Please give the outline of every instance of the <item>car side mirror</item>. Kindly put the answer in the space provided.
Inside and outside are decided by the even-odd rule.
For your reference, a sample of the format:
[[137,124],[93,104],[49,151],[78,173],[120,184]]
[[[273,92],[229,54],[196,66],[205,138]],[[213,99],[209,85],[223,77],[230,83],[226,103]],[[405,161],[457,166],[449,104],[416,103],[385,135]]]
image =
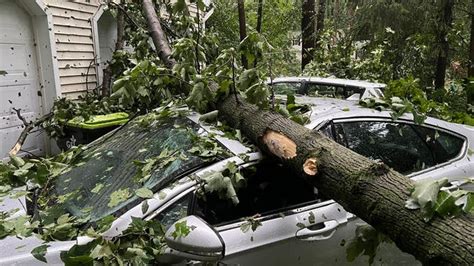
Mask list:
[[[222,259],[225,254],[224,242],[218,232],[206,222],[197,216],[192,215],[181,219],[174,223],[167,231],[165,235],[165,241],[170,249],[166,255],[171,256],[175,258],[196,260],[210,262],[216,262]],[[184,225],[190,230],[187,235],[179,236],[175,233],[178,228],[182,228]]]

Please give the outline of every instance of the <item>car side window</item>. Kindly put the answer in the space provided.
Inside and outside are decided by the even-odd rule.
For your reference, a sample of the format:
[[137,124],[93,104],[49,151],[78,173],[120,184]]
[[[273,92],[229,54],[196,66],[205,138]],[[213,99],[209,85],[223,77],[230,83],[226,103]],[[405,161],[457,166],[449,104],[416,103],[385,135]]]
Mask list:
[[273,83],[273,88],[275,93],[278,94],[284,95],[291,94],[299,94],[301,89],[302,84],[299,82],[280,82],[278,83]]
[[317,196],[312,185],[308,184],[300,178],[293,176],[290,171],[274,162],[263,162],[251,167],[241,170],[242,175],[246,178],[247,182],[246,187],[240,189],[237,193],[239,199],[239,203],[235,205],[229,200],[221,199],[217,194],[206,194],[204,198],[196,195],[194,210],[194,214],[200,216],[209,223],[213,225],[217,225],[226,224],[231,222],[238,221],[242,218],[252,216],[257,214],[264,215],[280,212],[298,205],[316,201]]
[[465,141],[463,139],[448,133],[431,128],[425,127],[423,126],[413,125],[414,128],[425,141],[428,145],[433,153],[435,160],[437,164],[443,163],[457,157],[460,153],[463,147]]
[[416,125],[402,123],[388,122],[364,121],[352,122],[334,123],[334,135],[337,142],[360,154],[375,160],[380,160],[397,171],[403,174],[408,174],[422,170],[447,161],[457,156],[462,148],[464,141],[456,136],[430,128]]
[[436,164],[434,157],[427,144],[420,138],[415,130],[408,124],[381,122],[349,122],[347,123],[339,123],[335,124],[336,136],[343,136],[344,145],[356,152],[372,159],[377,159],[382,161],[390,167],[403,174],[407,174],[427,168]]
[[188,214],[189,207],[190,203],[192,197],[191,196],[192,193],[188,193],[188,194],[182,197],[178,200],[169,206],[164,210],[157,215],[153,219],[158,221],[167,229],[175,222],[182,218],[186,217]]

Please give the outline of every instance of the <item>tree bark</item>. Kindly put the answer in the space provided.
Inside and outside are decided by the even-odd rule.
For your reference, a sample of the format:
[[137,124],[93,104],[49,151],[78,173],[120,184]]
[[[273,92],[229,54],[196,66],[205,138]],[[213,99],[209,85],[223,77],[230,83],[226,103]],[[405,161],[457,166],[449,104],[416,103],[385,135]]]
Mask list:
[[168,41],[167,37],[163,30],[161,26],[160,21],[156,13],[154,8],[154,4],[152,0],[142,0],[142,4],[144,13],[148,24],[149,30],[151,36],[157,52],[158,56],[160,57],[167,67],[171,69],[177,62],[171,57],[172,53]]
[[443,90],[445,82],[446,71],[448,64],[449,47],[449,43],[447,38],[448,32],[452,27],[453,18],[453,14],[454,0],[441,0],[440,19],[439,21],[440,25],[438,31],[439,32],[438,39],[440,48],[438,54],[435,76],[435,86],[436,90]]
[[469,77],[474,77],[474,0],[472,0],[470,18],[471,16],[471,28],[469,55],[468,78]]
[[324,21],[325,23],[326,5],[326,0],[319,0],[319,5],[318,9],[316,26],[315,43],[315,50],[319,49],[320,47],[321,36],[324,30],[325,26]]
[[[449,219],[435,218],[429,223],[424,222],[420,211],[405,209],[405,202],[408,198],[413,185],[411,180],[384,165],[359,155],[316,132],[310,130],[274,112],[260,110],[255,106],[247,103],[237,95],[231,95],[219,101],[218,108],[220,117],[233,127],[237,128],[266,154],[279,160],[292,169],[296,175],[307,180],[318,188],[324,195],[337,201],[347,210],[355,214],[389,237],[403,250],[412,254],[424,263],[444,265],[472,265],[474,261],[474,236],[473,219],[466,216]],[[163,56],[162,60],[172,65],[165,53],[158,53]],[[219,86],[215,83],[210,83],[211,89],[217,90]]]
[[301,26],[302,38],[302,57],[301,68],[303,71],[307,64],[313,60],[313,51],[315,47],[315,0],[303,0],[302,7],[302,22]]
[[[345,208],[391,238],[401,250],[412,254],[421,261],[429,265],[433,264],[446,265],[472,265],[474,261],[474,236],[473,219],[466,216],[452,219],[435,218],[431,223],[425,223],[419,210],[410,210],[405,207],[405,202],[408,198],[413,185],[411,180],[389,168],[383,164],[377,163],[354,152],[338,144],[319,133],[310,130],[273,112],[263,111],[252,105],[245,103],[241,98],[238,104],[234,97],[227,97],[218,107],[220,117],[233,127],[241,130],[242,134],[258,145],[263,152],[280,160],[300,177],[305,179],[317,187],[319,191],[327,197],[335,200]],[[296,151],[292,158],[291,145],[287,145],[283,150],[290,151],[286,155],[271,147],[276,146],[285,147],[285,141],[279,141],[273,137],[270,141],[266,141],[267,135],[276,133],[286,138],[288,143],[294,143]],[[313,166],[310,170],[305,167],[309,164]]]
[[[241,42],[247,37],[246,28],[246,22],[245,11],[244,0],[238,0],[238,6],[239,26],[240,40]],[[248,69],[248,62],[246,57],[243,53],[241,57],[243,67],[246,69]]]

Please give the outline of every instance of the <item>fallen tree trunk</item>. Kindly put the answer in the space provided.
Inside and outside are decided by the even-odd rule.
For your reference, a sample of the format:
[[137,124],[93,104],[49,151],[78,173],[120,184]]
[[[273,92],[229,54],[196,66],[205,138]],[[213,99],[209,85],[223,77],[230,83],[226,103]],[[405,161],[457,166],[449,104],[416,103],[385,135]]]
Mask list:
[[[429,223],[424,222],[420,211],[405,209],[405,202],[408,198],[413,185],[411,180],[386,166],[355,153],[320,134],[312,131],[274,112],[260,110],[255,106],[232,95],[219,101],[218,108],[220,117],[233,127],[240,129],[242,133],[268,155],[277,158],[294,171],[295,175],[305,179],[316,186],[324,195],[335,200],[345,208],[388,236],[404,251],[412,254],[421,261],[428,264],[453,265],[472,265],[474,261],[474,230],[472,218],[465,216],[447,219],[435,218]],[[157,54],[171,68],[174,63],[169,60],[170,54],[162,50]],[[148,20],[159,21],[154,10],[145,12]],[[147,9],[152,0],[143,0],[143,8]],[[161,31],[161,28],[153,28],[151,32]],[[209,84],[216,89],[218,84]],[[163,32],[153,36],[164,36]],[[149,25],[159,25],[159,23],[151,23]],[[165,40],[153,40],[158,43]]]
[[473,220],[467,216],[449,219],[437,218],[426,224],[419,210],[410,210],[405,207],[405,202],[408,198],[413,185],[411,180],[386,166],[359,155],[329,139],[273,112],[258,110],[258,108],[242,101],[236,102],[234,97],[227,97],[218,107],[220,115],[231,126],[240,129],[244,135],[257,145],[264,152],[280,159],[298,175],[312,183],[326,196],[335,200],[345,208],[388,236],[404,251],[412,254],[424,263],[446,265],[471,265],[474,261],[474,233]]

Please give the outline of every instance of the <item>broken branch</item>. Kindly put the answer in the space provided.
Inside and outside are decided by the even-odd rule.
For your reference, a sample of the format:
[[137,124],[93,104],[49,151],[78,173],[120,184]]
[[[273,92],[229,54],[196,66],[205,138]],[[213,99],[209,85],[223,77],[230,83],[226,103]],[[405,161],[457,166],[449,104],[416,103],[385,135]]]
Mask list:
[[45,121],[51,117],[52,117],[53,113],[49,113],[45,115],[33,122],[28,123],[25,118],[21,115],[21,109],[14,109],[16,108],[12,109],[17,113],[17,115],[22,122],[24,123],[25,127],[21,133],[17,141],[10,151],[8,155],[14,156],[20,151],[22,146],[26,140],[31,130],[36,127],[40,125]]

